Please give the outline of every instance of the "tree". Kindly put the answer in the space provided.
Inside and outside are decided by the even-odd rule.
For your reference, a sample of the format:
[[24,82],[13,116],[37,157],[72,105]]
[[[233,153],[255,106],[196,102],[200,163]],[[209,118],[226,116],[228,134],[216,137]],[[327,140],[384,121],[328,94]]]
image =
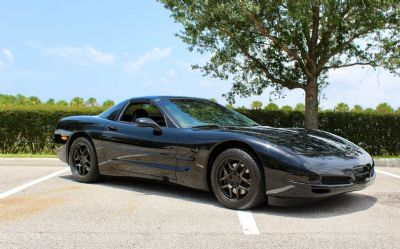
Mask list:
[[354,105],[353,109],[351,110],[352,112],[361,113],[364,111],[361,105]]
[[379,104],[376,108],[376,112],[378,113],[385,114],[393,113],[394,111],[394,109],[387,103],[383,103]]
[[28,105],[29,103],[29,99],[21,94],[17,94],[16,97],[16,104],[19,105]]
[[396,114],[400,114],[400,108],[399,106],[395,112]]
[[282,106],[281,110],[286,112],[290,112],[294,110],[293,109],[292,107],[288,105],[283,105],[285,106]]
[[83,98],[79,97],[75,97],[71,100],[70,105],[73,106],[84,106],[84,102],[85,103]]
[[16,97],[12,95],[8,95],[0,94],[0,105],[16,105],[17,103],[17,99]]
[[271,111],[277,111],[279,110],[279,106],[274,103],[269,103],[268,105],[264,107],[264,110]]
[[[328,70],[359,65],[377,67],[382,66],[394,72],[399,72],[398,45],[400,41],[400,15],[397,1],[378,1],[374,0],[352,1],[348,0],[342,1],[323,0],[297,1],[282,0],[270,1],[236,0],[229,1],[211,0],[206,1],[190,0],[181,1],[171,0],[159,0],[170,10],[175,21],[182,25],[182,29],[178,36],[188,45],[190,50],[213,55],[205,65],[194,65],[193,68],[202,70],[205,75],[233,81],[231,91],[224,96],[233,103],[237,94],[243,97],[261,94],[266,87],[273,87],[278,94],[283,89],[303,89],[305,93],[305,128],[318,128],[318,105],[319,93],[327,84]],[[385,58],[389,58],[396,64],[384,63]]]
[[32,96],[28,98],[30,99],[28,100],[30,105],[37,105],[41,104],[41,100],[37,97],[36,96]]
[[302,103],[298,103],[295,107],[295,111],[297,111],[304,112],[305,110],[305,105]]
[[61,100],[56,103],[58,106],[68,106],[68,102],[64,100]]
[[261,101],[256,100],[252,102],[250,107],[252,108],[250,109],[254,109],[258,110],[262,109],[262,105],[263,105]]
[[94,107],[99,105],[98,104],[96,98],[92,97],[90,98],[86,101],[86,105],[90,107]]
[[114,101],[110,100],[107,100],[103,102],[102,106],[105,107],[110,107],[114,105]]
[[339,103],[335,106],[334,111],[337,112],[349,112],[350,110],[349,106],[346,104],[342,102],[340,103]]
[[218,103],[216,99],[214,98],[210,98],[209,100],[215,103]]
[[51,98],[49,98],[46,102],[46,104],[51,105],[55,105],[55,99]]
[[375,111],[373,108],[367,108],[363,111],[368,114],[372,114],[376,112]]
[[234,108],[234,106],[233,105],[228,103],[228,104],[225,105],[226,108],[233,110]]

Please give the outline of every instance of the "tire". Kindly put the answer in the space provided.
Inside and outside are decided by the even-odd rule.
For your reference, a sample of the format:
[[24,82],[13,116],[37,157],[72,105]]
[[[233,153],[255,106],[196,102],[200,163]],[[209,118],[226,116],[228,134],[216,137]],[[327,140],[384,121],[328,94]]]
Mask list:
[[232,148],[224,151],[214,161],[211,172],[211,183],[213,192],[218,201],[224,206],[231,209],[249,209],[266,202],[265,183],[263,169],[256,158],[252,154],[241,148]]
[[80,137],[75,139],[70,147],[69,160],[68,160],[73,177],[76,181],[85,183],[94,182],[99,180],[101,176],[99,172],[97,158],[94,148],[90,140],[84,137]]

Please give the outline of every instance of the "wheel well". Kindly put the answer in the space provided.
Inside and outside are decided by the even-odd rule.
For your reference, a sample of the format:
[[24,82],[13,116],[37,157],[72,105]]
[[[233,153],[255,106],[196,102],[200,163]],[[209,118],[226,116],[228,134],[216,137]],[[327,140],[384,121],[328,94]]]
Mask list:
[[[95,148],[93,142],[91,138],[87,133],[83,132],[76,132],[78,133],[74,133],[69,139],[67,148],[66,159],[66,160],[69,165],[69,156],[70,148],[72,144],[76,139],[80,137],[84,137],[87,138],[92,144],[94,149]],[[96,154],[96,151],[95,152]]]
[[[227,149],[236,148],[242,149],[249,153],[256,159],[258,164],[262,166],[262,162],[253,148],[247,144],[243,142],[232,140],[229,141],[226,141],[219,144],[213,149],[208,158],[207,169],[207,184],[209,189],[212,190],[211,183],[211,169],[214,162],[218,155],[220,154]],[[262,168],[262,172],[264,172],[263,170]]]

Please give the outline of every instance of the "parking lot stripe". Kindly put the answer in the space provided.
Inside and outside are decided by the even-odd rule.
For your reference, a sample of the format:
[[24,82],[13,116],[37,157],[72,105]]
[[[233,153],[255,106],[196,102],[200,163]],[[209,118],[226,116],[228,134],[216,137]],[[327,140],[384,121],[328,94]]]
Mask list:
[[256,224],[255,220],[251,211],[237,211],[238,217],[243,229],[244,234],[249,235],[253,235],[260,234],[259,230]]
[[37,179],[21,185],[0,194],[0,199],[3,199],[18,192],[30,187],[39,183],[47,180],[53,177],[68,171],[69,169],[70,168],[67,168],[63,169],[53,173]]
[[380,173],[383,174],[396,178],[400,179],[400,176],[392,173],[376,169],[375,170],[375,171]]

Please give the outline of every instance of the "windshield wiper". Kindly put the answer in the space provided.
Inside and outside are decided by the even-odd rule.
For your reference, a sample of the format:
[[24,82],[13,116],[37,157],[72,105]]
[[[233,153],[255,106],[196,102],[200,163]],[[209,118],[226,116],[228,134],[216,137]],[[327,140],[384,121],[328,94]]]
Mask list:
[[220,125],[212,124],[204,124],[206,125],[201,125],[193,126],[190,128],[221,128],[221,127]]

